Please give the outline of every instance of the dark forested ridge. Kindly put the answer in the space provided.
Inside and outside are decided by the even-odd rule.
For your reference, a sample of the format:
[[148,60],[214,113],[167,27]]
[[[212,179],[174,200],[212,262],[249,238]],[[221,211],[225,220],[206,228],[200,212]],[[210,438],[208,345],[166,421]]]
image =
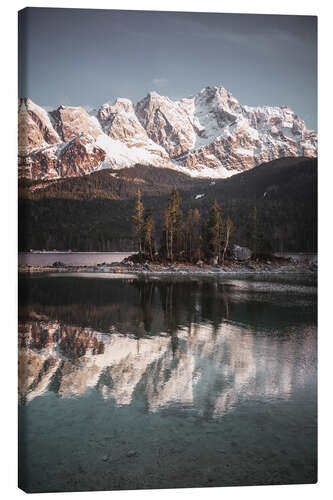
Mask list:
[[248,245],[251,238],[251,220],[255,205],[257,209],[257,227],[268,248],[277,251],[317,251],[317,159],[283,158],[260,166],[227,179],[195,179],[173,170],[139,166],[118,171],[103,170],[83,177],[41,182],[25,182],[20,184],[19,194],[19,250],[38,249],[66,249],[90,251],[136,250],[132,219],[134,213],[137,190],[140,189],[145,209],[151,211],[155,224],[155,242],[159,241],[162,235],[163,219],[173,185],[177,186],[181,199],[181,209],[185,215],[189,209],[197,208],[200,212],[202,220],[206,218],[215,198],[220,205],[223,217],[231,216],[234,226],[232,241],[242,245]]

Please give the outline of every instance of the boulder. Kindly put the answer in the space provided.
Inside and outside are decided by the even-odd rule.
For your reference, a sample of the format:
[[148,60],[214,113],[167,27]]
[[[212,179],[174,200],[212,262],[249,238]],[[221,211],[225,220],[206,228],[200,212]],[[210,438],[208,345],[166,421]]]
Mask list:
[[252,251],[247,247],[242,247],[238,245],[233,245],[231,249],[231,255],[235,260],[240,261],[245,261],[251,259],[252,253]]

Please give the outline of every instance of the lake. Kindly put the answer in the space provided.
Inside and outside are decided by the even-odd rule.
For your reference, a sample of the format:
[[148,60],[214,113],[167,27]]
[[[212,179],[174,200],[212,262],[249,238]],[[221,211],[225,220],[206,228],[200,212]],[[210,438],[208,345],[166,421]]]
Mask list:
[[25,491],[36,492],[222,486],[239,485],[314,483],[317,478],[317,299],[315,278],[294,276],[265,278],[187,277],[180,279],[148,277],[120,279],[77,276],[43,275],[19,278],[19,483]]
[[132,254],[134,252],[55,252],[20,252],[18,255],[18,261],[19,265],[42,266],[51,266],[56,262],[61,262],[67,265],[80,266],[94,266],[98,264],[120,262],[124,259]]

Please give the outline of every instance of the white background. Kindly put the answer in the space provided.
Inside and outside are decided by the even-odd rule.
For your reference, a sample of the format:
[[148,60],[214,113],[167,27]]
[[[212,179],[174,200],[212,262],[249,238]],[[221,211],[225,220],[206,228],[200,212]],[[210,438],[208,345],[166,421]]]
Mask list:
[[[333,212],[332,207],[333,191],[333,163],[332,159],[333,129],[333,104],[332,52],[333,10],[328,1],[282,0],[275,2],[251,0],[227,2],[208,0],[199,3],[184,0],[154,1],[139,0],[105,1],[96,0],[25,2],[13,1],[1,4],[1,23],[0,130],[1,146],[0,152],[1,184],[0,196],[1,232],[1,331],[0,356],[1,376],[1,443],[0,490],[3,499],[21,498],[26,494],[17,489],[17,389],[17,362],[16,357],[17,321],[17,173],[16,150],[17,84],[17,10],[27,6],[38,7],[115,8],[123,9],[203,11],[216,12],[319,15],[319,237],[319,417],[319,481],[317,485],[242,487],[175,490],[164,490],[62,494],[60,498],[81,499],[90,497],[128,500],[149,498],[199,499],[208,496],[214,500],[222,496],[228,499],[278,499],[282,498],[307,499],[332,497],[333,488],[332,457],[333,447],[331,430],[333,425],[332,412],[333,334],[331,314],[333,307],[331,299],[332,294],[330,284],[333,254]],[[52,498],[55,494],[39,494],[37,499]]]

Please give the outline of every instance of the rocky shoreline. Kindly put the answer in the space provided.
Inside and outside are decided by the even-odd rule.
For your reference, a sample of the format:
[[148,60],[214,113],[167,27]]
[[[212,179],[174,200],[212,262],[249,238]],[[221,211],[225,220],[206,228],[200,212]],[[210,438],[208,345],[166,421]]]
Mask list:
[[129,260],[110,264],[105,263],[92,266],[80,266],[66,265],[60,262],[56,262],[51,266],[40,266],[20,265],[18,269],[20,274],[51,273],[88,273],[97,274],[104,273],[117,275],[121,274],[168,275],[176,276],[191,275],[217,275],[240,274],[244,275],[263,274],[315,274],[317,271],[317,264],[313,262],[309,263],[299,262],[294,262],[284,259],[272,261],[259,261],[237,262],[232,261],[224,263],[226,265],[192,264],[176,263],[172,264],[148,263],[135,263]]

